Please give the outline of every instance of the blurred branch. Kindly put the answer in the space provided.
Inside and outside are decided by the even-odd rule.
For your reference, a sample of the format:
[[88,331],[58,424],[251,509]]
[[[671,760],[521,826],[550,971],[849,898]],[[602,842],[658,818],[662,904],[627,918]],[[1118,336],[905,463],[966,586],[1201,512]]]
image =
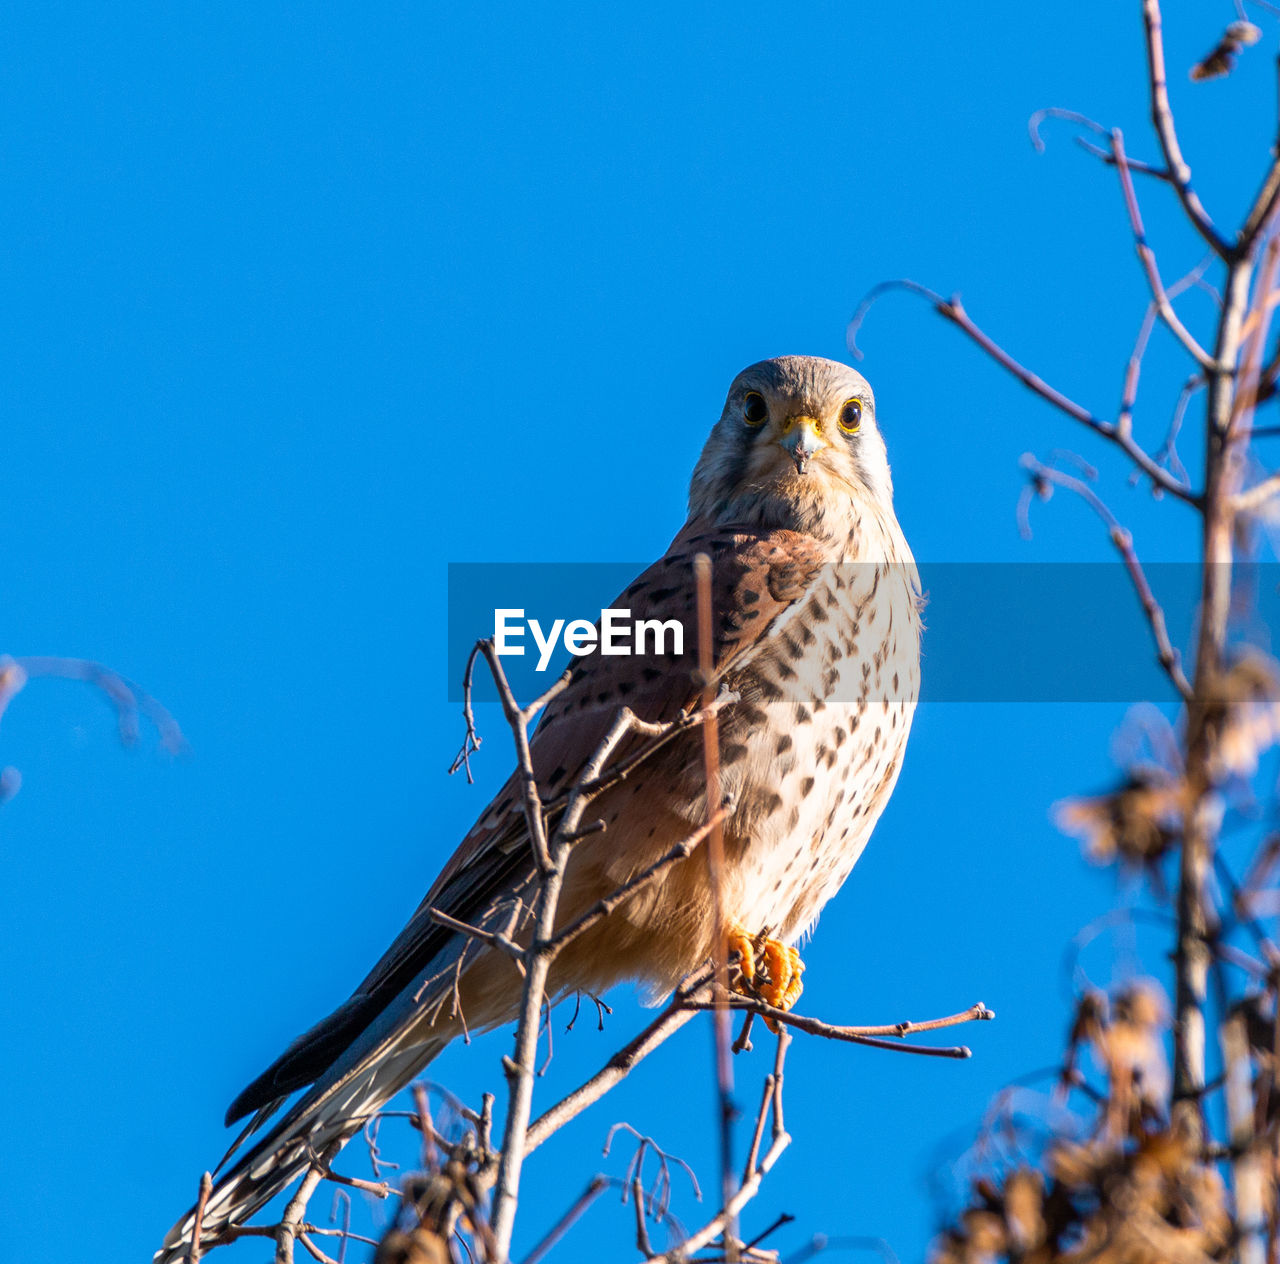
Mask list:
[[1266,1264],[1266,1224],[1262,1157],[1255,1145],[1253,1079],[1246,1022],[1243,1012],[1235,1011],[1222,1022],[1220,1034],[1225,1080],[1225,1097],[1228,1120],[1228,1139],[1232,1156],[1233,1178],[1236,1200],[1236,1216],[1239,1229],[1239,1264]]
[[[141,722],[144,718],[155,727],[162,747],[172,754],[179,755],[188,751],[187,743],[176,720],[162,704],[131,681],[101,664],[83,659],[47,656],[26,656],[18,658],[0,654],[0,719],[9,704],[31,679],[47,677],[80,681],[91,685],[103,693],[115,711],[120,741],[127,746],[135,744],[140,736]],[[0,804],[11,798],[21,786],[21,775],[15,767],[0,767]]]
[[[732,1204],[735,1178],[732,1156],[733,1123],[736,1113],[733,1092],[732,1039],[729,1014],[728,925],[725,907],[722,791],[720,778],[718,717],[711,711],[715,688],[711,557],[701,552],[694,559],[696,599],[698,666],[702,684],[702,707],[709,715],[702,728],[708,845],[705,851],[712,902],[713,938],[713,1028],[722,1200],[726,1209]],[[726,1256],[731,1262],[737,1260],[736,1247],[730,1246]],[[735,1235],[736,1223],[729,1217],[730,1241]]]
[[17,656],[12,661],[30,678],[58,678],[81,681],[101,690],[115,709],[120,738],[125,745],[134,745],[140,738],[140,719],[146,719],[156,730],[161,746],[171,754],[178,755],[187,752],[188,745],[176,720],[164,706],[134,682],[99,663],[84,659],[49,656]]
[[523,1260],[521,1264],[538,1264],[564,1236],[590,1206],[611,1184],[608,1178],[597,1174],[588,1184],[583,1193],[553,1227],[544,1236]]

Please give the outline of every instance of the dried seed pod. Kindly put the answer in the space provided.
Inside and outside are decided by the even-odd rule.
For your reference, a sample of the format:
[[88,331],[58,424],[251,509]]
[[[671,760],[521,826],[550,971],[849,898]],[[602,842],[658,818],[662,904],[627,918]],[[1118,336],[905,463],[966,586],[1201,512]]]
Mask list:
[[1217,45],[1200,61],[1191,68],[1190,77],[1193,81],[1200,82],[1227,76],[1231,71],[1242,48],[1257,43],[1262,33],[1259,27],[1247,21],[1239,20],[1230,24],[1225,30]]

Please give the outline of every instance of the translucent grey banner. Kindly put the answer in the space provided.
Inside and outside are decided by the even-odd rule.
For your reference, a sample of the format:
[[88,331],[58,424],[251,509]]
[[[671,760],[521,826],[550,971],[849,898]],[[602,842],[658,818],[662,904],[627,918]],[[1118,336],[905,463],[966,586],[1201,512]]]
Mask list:
[[[930,702],[1171,702],[1177,696],[1155,658],[1151,631],[1123,565],[919,563],[923,625],[919,699]],[[616,657],[616,668],[653,681],[655,672],[691,673],[697,652],[692,575],[661,575],[638,589],[630,587],[646,566],[627,563],[457,563],[449,565],[447,686],[450,700],[461,701],[465,663],[477,638],[498,638],[504,668],[518,699],[525,702],[549,686],[578,654]],[[763,598],[765,615],[784,610],[802,593],[792,612],[791,641],[801,646],[790,659],[803,680],[830,671],[832,652],[823,653],[824,634],[837,659],[864,661],[885,650],[887,607],[897,611],[898,659],[909,654],[900,599],[910,576],[901,568],[858,563],[827,567],[773,584],[747,572],[717,575],[717,623],[723,638],[752,637],[751,622]],[[1164,609],[1173,645],[1185,648],[1193,634],[1202,572],[1196,564],[1149,564],[1146,576]],[[1261,635],[1280,611],[1280,564],[1249,571],[1251,621]],[[879,700],[896,700],[911,688],[903,672],[877,671]],[[497,698],[485,670],[476,670],[475,699]],[[857,701],[847,672],[829,696],[838,701]],[[822,595],[819,607],[801,608],[815,592]],[[774,614],[771,630],[783,628]]]

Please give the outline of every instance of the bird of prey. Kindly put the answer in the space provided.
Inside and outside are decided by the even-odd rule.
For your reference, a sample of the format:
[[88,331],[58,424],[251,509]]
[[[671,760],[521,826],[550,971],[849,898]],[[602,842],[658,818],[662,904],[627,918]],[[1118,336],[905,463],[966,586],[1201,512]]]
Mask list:
[[[921,597],[914,562],[893,511],[890,473],[871,388],[859,373],[831,360],[787,356],[754,364],[736,377],[692,475],[687,521],[661,556],[612,605],[695,627],[693,558],[701,552],[712,559],[715,683],[739,695],[720,718],[723,792],[731,807],[723,826],[722,895],[730,942],[748,978],[759,956],[768,1001],[788,1008],[799,994],[801,964],[794,947],[847,876],[867,842],[897,779],[918,692]],[[297,1040],[230,1105],[228,1124],[257,1111],[261,1124],[297,1089],[308,1090],[214,1186],[204,1213],[201,1239],[210,1244],[288,1185],[321,1150],[352,1135],[462,1030],[492,1027],[516,1016],[520,980],[511,959],[434,920],[433,909],[467,923],[528,935],[526,914],[537,878],[517,776],[512,777],[461,843],[402,932],[347,1001]],[[549,986],[553,997],[578,989],[597,995],[622,980],[636,980],[653,996],[669,991],[713,956],[714,904],[705,859],[697,852],[627,900],[557,957]],[[592,804],[605,827],[574,844],[557,916],[565,925],[696,831],[708,815],[699,728],[685,729]],[[648,722],[670,721],[698,706],[702,685],[688,659],[591,655],[576,659],[567,688],[547,706],[532,738],[532,759],[544,804],[572,787],[623,705]],[[184,1253],[195,1216],[190,1212],[170,1232],[156,1259],[167,1264]]]

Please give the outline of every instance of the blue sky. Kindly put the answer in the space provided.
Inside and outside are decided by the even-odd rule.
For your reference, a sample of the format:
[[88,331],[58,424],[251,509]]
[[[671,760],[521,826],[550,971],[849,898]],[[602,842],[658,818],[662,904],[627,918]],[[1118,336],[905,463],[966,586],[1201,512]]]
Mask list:
[[[3,718],[0,761],[22,769],[22,793],[0,810],[0,950],[8,1143],[0,1152],[0,1206],[12,1258],[38,1257],[54,1222],[87,1208],[98,1259],[145,1259],[223,1149],[225,1104],[288,1040],[343,998],[397,930],[510,765],[497,740],[484,749],[475,787],[443,775],[461,734],[441,670],[449,561],[642,561],[658,554],[681,523],[688,474],[734,372],[764,355],[843,355],[845,321],[868,286],[899,274],[964,294],[972,314],[1020,355],[1099,412],[1111,415],[1145,298],[1113,178],[1052,127],[1047,155],[1033,153],[1024,123],[1040,105],[1069,105],[1126,128],[1131,153],[1148,157],[1138,5],[1095,2],[1074,6],[861,5],[567,7],[42,5],[10,15],[0,53],[2,532],[3,651],[97,658],[142,682],[180,717],[193,751],[183,760],[117,746],[110,711],[83,686],[34,681]],[[956,1064],[798,1040],[790,1062],[787,1124],[795,1139],[747,1223],[795,1213],[784,1247],[815,1233],[885,1236],[903,1259],[919,1258],[936,1224],[925,1181],[1002,1083],[1057,1056],[1066,1015],[1057,962],[1070,935],[1109,903],[1111,887],[1048,822],[1055,799],[1105,782],[1120,705],[937,705],[922,708],[897,794],[870,848],[808,947],[805,1009],[836,1021],[895,1021],[989,1003],[999,1020],[964,1034],[976,1058]],[[874,311],[862,335],[906,532],[922,562],[1105,560],[1109,546],[1088,511],[1062,497],[1036,509],[1032,542],[1015,525],[1020,453],[1073,446],[1105,467],[1107,492],[1152,560],[1192,557],[1191,514],[1129,488],[1107,452],[1009,381],[917,302],[894,295]],[[620,1174],[626,1159],[597,1153],[609,1124],[626,1118],[711,1176],[710,1036],[694,1028],[529,1164],[521,1242],[538,1237],[598,1169]],[[1233,15],[1231,4],[1175,4],[1166,13],[1175,105],[1202,196],[1230,224],[1251,194],[1275,125],[1265,43],[1228,82],[1192,87],[1184,75]],[[582,1029],[558,1042],[544,1101],[619,1045],[644,1015],[621,993],[606,1036]],[[469,1098],[499,1084],[504,1035],[449,1050],[432,1073]],[[1157,444],[1186,369],[1159,335],[1146,368],[1140,436]],[[630,1213],[602,1201],[560,1252],[562,1261],[595,1260],[602,1241],[629,1250]],[[1171,278],[1200,256],[1156,188],[1143,189],[1149,227]],[[1096,633],[1146,654],[1136,606]],[[767,1068],[764,1049],[737,1065],[747,1101]],[[1191,293],[1185,318],[1203,329],[1210,304]]]

